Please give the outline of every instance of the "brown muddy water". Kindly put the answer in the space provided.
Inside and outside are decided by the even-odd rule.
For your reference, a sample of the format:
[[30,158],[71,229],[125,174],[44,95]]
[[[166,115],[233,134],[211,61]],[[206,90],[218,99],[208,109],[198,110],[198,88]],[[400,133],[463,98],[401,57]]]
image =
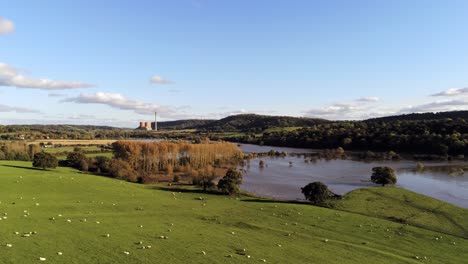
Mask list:
[[[348,159],[344,160],[318,160],[314,162],[306,163],[303,157],[289,155],[285,157],[264,157],[250,160],[242,169],[244,173],[244,180],[242,189],[260,196],[289,200],[303,199],[300,188],[311,182],[320,181],[328,185],[331,190],[338,194],[343,194],[358,188],[376,186],[370,182],[370,175],[373,167],[382,166],[388,166],[394,168],[397,172],[398,182],[396,186],[429,196],[463,207],[468,209],[468,173],[453,173],[454,168],[461,166],[468,166],[468,162],[423,162],[425,169],[420,172],[415,172],[416,162],[411,160],[362,162]],[[245,152],[267,152],[271,150],[290,153],[306,153],[315,152],[315,150],[286,148],[241,144],[240,148]],[[260,160],[264,161],[266,165],[263,169],[259,165]]]

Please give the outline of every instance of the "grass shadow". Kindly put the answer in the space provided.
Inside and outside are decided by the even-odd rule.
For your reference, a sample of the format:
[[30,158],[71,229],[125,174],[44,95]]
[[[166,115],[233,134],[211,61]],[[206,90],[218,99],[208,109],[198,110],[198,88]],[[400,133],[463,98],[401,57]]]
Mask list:
[[39,171],[47,171],[49,170],[44,170],[39,168],[29,167],[24,166],[10,165],[6,165],[4,164],[0,166],[15,168],[20,169],[34,170]]

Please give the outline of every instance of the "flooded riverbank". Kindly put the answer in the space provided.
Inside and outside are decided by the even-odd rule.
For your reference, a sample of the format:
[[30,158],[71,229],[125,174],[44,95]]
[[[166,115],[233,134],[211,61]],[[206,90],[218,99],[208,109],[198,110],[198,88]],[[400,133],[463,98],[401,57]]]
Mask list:
[[[450,168],[455,166],[468,165],[466,162],[424,162],[426,169],[416,173],[416,161],[407,160],[393,161],[378,161],[366,162],[347,159],[327,160],[321,159],[310,162],[305,162],[303,157],[290,155],[284,157],[265,157],[253,159],[242,168],[244,172],[244,182],[242,186],[243,190],[262,196],[287,200],[303,199],[300,188],[311,182],[320,181],[328,185],[331,190],[338,194],[343,194],[358,188],[377,186],[369,181],[373,166],[388,166],[394,168],[397,172],[398,183],[396,186],[429,196],[463,207],[468,209],[468,173],[452,173]],[[317,150],[270,147],[245,144],[241,144],[240,148],[245,152],[267,152],[273,149],[274,151],[292,153],[311,153]],[[259,166],[260,159],[264,161],[265,167]],[[444,166],[448,170],[440,170]],[[436,170],[430,170],[433,166]]]

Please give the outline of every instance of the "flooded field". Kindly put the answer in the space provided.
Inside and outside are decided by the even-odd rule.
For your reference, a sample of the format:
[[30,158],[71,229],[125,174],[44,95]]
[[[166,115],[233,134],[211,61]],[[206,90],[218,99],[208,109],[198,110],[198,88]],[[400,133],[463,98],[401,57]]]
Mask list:
[[[468,165],[466,162],[423,162],[426,168],[420,172],[415,172],[416,162],[408,160],[394,161],[382,161],[366,162],[350,160],[319,160],[306,163],[303,156],[293,156],[289,155],[285,157],[265,157],[253,159],[243,167],[244,173],[244,181],[242,189],[261,196],[290,200],[303,199],[300,188],[311,182],[321,181],[328,185],[331,190],[338,194],[342,194],[358,188],[367,187],[376,185],[370,182],[370,175],[373,167],[382,166],[388,166],[397,170],[398,186],[412,191],[430,196],[468,209],[468,173],[458,172],[454,173],[456,167],[463,165]],[[309,153],[315,151],[308,149],[299,149],[283,148],[243,144],[239,147],[245,152],[267,152],[271,150],[290,153]],[[259,164],[260,160],[265,161],[265,167],[261,168]]]

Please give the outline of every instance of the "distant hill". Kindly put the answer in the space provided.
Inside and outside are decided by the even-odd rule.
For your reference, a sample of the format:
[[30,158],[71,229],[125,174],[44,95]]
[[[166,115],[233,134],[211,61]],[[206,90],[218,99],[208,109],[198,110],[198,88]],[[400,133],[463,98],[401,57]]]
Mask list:
[[365,120],[367,122],[376,122],[374,121],[380,122],[400,121],[423,120],[432,120],[449,119],[447,118],[454,119],[468,119],[468,111],[451,111],[447,112],[443,112],[431,113],[433,112],[425,113],[416,113],[400,115],[391,116],[376,118]]
[[192,129],[196,129],[210,124],[211,123],[215,122],[217,120],[207,120],[195,119],[192,119],[188,120],[182,120],[172,121],[158,122],[158,129],[171,130]]
[[305,118],[292,117],[284,116],[271,116],[251,114],[242,114],[227,117],[220,120],[209,123],[199,128],[200,130],[209,131],[262,131],[266,129],[278,127],[307,127],[331,122],[323,119]]

